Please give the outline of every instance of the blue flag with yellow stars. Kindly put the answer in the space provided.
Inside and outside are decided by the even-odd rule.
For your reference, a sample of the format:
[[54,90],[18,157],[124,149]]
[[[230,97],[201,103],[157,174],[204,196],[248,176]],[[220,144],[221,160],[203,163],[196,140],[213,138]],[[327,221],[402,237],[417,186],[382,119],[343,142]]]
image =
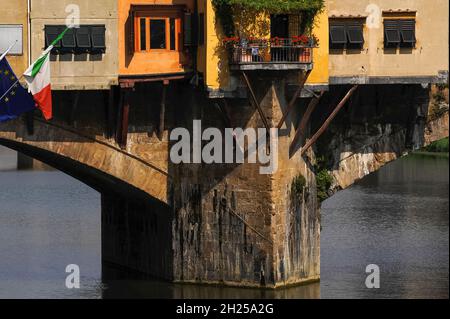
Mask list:
[[[5,56],[0,62],[0,122],[2,122],[17,118],[18,116],[35,108],[35,103],[31,95],[23,88],[19,82],[16,83],[17,79]],[[9,90],[9,91],[4,97],[3,95]]]

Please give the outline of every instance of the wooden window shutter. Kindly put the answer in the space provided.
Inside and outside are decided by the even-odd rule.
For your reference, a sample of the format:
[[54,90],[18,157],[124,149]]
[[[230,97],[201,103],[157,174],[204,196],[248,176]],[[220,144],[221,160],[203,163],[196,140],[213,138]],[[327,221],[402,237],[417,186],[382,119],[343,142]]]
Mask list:
[[185,13],[184,16],[184,23],[183,32],[184,46],[188,46],[186,47],[192,46],[194,45],[193,41],[192,18],[192,13]]

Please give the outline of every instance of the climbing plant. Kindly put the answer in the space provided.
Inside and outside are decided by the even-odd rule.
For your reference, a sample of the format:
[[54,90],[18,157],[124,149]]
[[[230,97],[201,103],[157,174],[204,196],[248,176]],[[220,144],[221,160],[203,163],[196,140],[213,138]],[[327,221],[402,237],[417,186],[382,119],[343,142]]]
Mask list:
[[233,8],[239,8],[261,12],[265,12],[273,14],[292,13],[302,12],[302,26],[304,30],[311,31],[314,21],[314,17],[324,8],[324,0],[212,0],[217,15],[222,25],[225,34],[227,37],[234,35]]
[[299,174],[292,180],[291,187],[291,194],[296,196],[300,198],[300,197],[302,194],[303,190],[306,185],[306,180],[304,176],[300,174]]
[[316,174],[317,197],[320,203],[325,200],[329,197],[328,193],[332,185],[333,181],[333,177],[331,176],[326,168],[326,162],[324,156],[317,158],[314,166],[314,170]]

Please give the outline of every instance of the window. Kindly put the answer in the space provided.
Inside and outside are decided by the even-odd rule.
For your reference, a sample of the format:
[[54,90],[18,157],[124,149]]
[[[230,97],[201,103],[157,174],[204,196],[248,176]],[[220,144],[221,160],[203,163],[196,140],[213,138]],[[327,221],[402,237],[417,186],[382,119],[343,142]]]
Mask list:
[[393,48],[397,47],[400,43],[401,41],[400,36],[399,25],[399,21],[397,20],[385,20],[384,23],[384,43],[386,48]]
[[401,45],[407,47],[414,47],[416,42],[415,29],[415,21],[414,19],[410,19],[406,20],[406,19],[400,21],[400,25],[401,41],[402,39]]
[[398,46],[403,47],[414,47],[416,43],[415,28],[415,19],[384,19],[384,42],[385,48],[397,48]]
[[23,54],[23,25],[0,25],[0,54],[6,51],[12,44],[16,42],[9,53],[10,54],[20,55]]
[[[55,44],[52,53],[55,54],[73,53],[77,54],[84,53],[102,53],[106,51],[105,36],[106,29],[104,25],[82,25],[78,28],[74,29],[69,29],[65,34],[62,40]],[[60,34],[66,29],[66,26],[58,25],[45,25],[45,47],[48,47],[57,37]]]
[[363,21],[347,20],[349,21],[334,21],[330,22],[330,28],[329,32],[330,42],[330,49],[354,49],[361,50],[364,44],[363,27]]
[[102,51],[100,52],[102,52],[106,49],[105,36],[105,31],[106,31],[104,26],[92,26],[91,29],[91,36],[92,50],[96,52]]
[[[47,47],[57,38],[60,33],[64,31],[63,27],[61,26],[45,26],[45,41],[46,39],[45,47]],[[53,53],[59,52],[61,50],[59,50],[62,46],[61,40],[54,45]]]
[[80,27],[76,32],[76,36],[77,47],[81,52],[85,52],[89,50],[91,48],[91,44],[90,31],[88,27],[84,26],[80,26]]
[[147,47],[146,41],[147,37],[146,32],[147,28],[146,23],[147,19],[144,18],[140,18],[140,24],[139,28],[140,32],[140,49],[141,51],[145,51]]
[[135,12],[135,30],[137,30],[135,44],[135,51],[148,52],[157,50],[174,51],[179,51],[179,44],[181,25],[181,20],[180,15],[182,14],[174,10],[160,11],[156,10],[153,12],[150,11],[146,12]]
[[73,29],[69,29],[65,34],[61,42],[63,42],[61,44],[62,46],[65,50],[73,52],[76,47],[75,32],[75,30]]
[[345,29],[345,25],[330,25],[330,48],[335,49],[342,49],[344,48],[346,43],[347,43],[347,39]]
[[165,19],[150,19],[150,49],[165,49],[167,48],[166,29],[166,24],[167,20]]
[[354,25],[349,25],[347,26],[347,30],[348,42],[350,46],[355,46],[355,48],[362,48],[363,43],[364,45],[363,29],[362,25],[356,24]]
[[170,18],[170,50],[176,50],[176,21],[174,18]]

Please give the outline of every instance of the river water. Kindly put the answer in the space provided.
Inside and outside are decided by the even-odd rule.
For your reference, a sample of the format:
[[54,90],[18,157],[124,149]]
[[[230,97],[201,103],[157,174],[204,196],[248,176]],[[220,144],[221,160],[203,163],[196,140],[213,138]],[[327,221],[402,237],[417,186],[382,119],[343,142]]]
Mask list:
[[[15,171],[16,154],[0,147],[0,298],[115,298],[119,297],[180,298],[404,298],[448,298],[449,250],[448,228],[449,214],[449,162],[446,156],[413,155],[392,163],[349,189],[341,192],[325,202],[322,207],[321,282],[314,284],[275,291],[183,285],[175,285],[157,281],[135,279],[110,281],[101,281],[100,195],[85,185],[60,172],[54,171]],[[66,276],[65,267],[70,264],[76,264],[80,267],[81,289],[67,289],[65,285]],[[380,289],[366,289],[366,266],[370,264],[377,264],[380,270]]]

